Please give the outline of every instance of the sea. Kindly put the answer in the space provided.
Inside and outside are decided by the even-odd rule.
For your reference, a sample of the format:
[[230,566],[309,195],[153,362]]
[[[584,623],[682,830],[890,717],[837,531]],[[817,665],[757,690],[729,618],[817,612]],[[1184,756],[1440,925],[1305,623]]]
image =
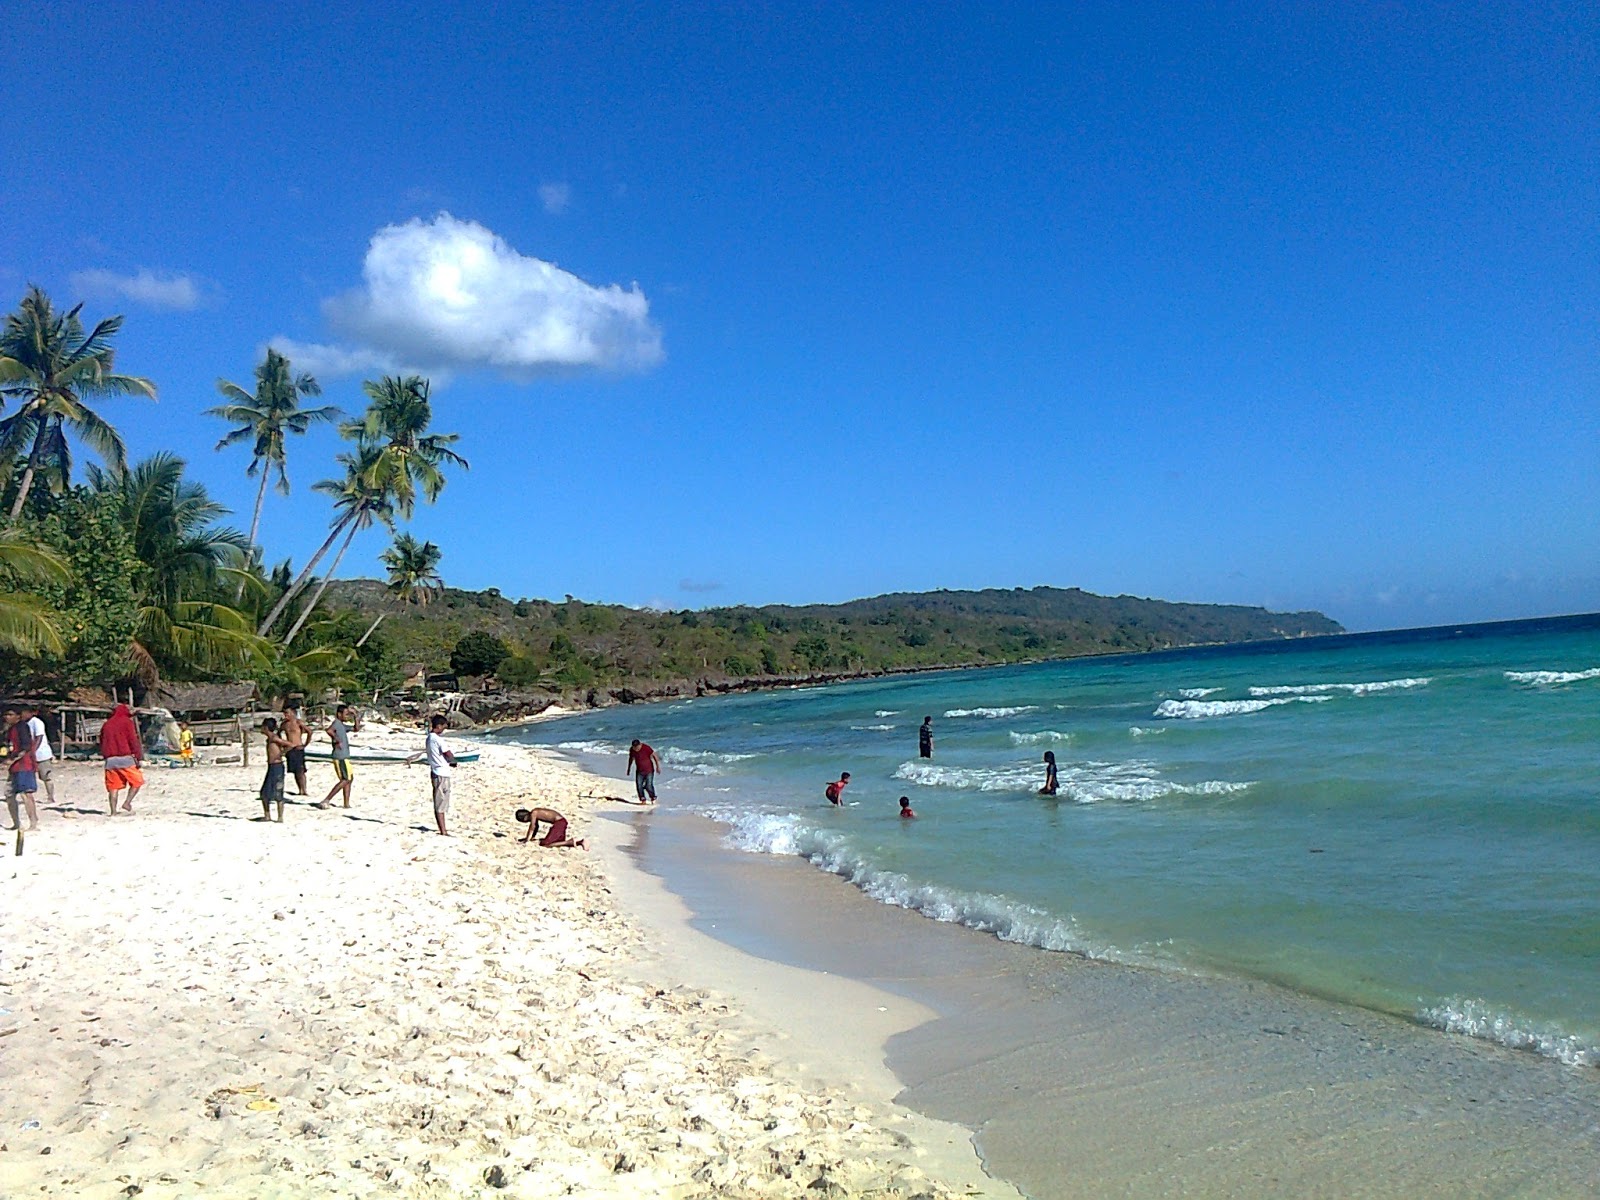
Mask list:
[[[754,856],[803,859],[879,901],[1035,948],[1171,972],[1258,980],[1579,1065],[1600,1065],[1600,615],[1306,639],[957,671],[596,710],[499,732],[496,737],[558,749],[632,793],[623,773],[629,739],[642,737],[663,755],[662,809],[713,823],[727,847]],[[1045,750],[1059,762],[1059,794],[1040,796]],[[828,804],[823,788],[843,770],[852,774],[841,808]],[[933,717],[933,757],[918,756],[918,725]],[[917,818],[899,818],[900,797],[909,797]]]

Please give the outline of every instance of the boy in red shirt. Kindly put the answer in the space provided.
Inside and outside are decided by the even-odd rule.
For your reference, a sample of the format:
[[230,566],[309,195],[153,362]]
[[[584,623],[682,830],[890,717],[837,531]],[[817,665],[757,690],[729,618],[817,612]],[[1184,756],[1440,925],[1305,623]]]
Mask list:
[[851,775],[847,772],[842,772],[839,780],[829,783],[825,789],[825,795],[831,804],[842,807],[842,795],[844,788],[848,786]]
[[7,802],[13,829],[20,828],[19,798],[26,806],[30,830],[37,829],[38,819],[34,796],[37,790],[37,764],[34,756],[35,739],[26,722],[22,721],[20,712],[14,708],[7,708],[4,714],[6,743],[9,753],[7,764],[8,773]]

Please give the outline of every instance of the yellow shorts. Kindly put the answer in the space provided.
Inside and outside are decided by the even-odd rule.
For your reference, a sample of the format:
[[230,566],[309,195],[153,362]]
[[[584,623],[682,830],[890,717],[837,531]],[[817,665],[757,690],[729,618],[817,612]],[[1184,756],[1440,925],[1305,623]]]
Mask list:
[[353,777],[349,760],[333,759],[332,763],[335,770],[337,780],[341,782],[350,782]]

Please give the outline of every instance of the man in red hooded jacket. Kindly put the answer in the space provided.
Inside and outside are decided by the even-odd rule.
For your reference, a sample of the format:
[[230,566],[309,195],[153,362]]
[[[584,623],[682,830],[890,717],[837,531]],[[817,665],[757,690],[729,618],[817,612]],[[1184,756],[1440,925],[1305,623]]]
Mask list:
[[104,781],[111,815],[116,815],[119,797],[126,788],[127,794],[122,804],[122,811],[132,813],[134,800],[144,785],[142,770],[143,750],[136,725],[126,704],[119,704],[103,726],[99,738],[99,749],[104,762]]

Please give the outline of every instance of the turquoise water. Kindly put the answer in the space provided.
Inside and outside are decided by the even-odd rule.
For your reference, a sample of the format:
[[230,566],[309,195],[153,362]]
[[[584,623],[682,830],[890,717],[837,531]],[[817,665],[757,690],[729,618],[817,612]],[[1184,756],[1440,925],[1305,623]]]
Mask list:
[[[621,776],[627,740],[640,736],[664,753],[663,805],[725,823],[729,845],[757,854],[801,855],[882,900],[1038,947],[1177,970],[1250,976],[1583,1064],[1600,1064],[1600,616],[1044,664],[602,710],[500,735],[562,748],[601,772]],[[1044,749],[1059,759],[1061,795],[1038,797]],[[843,809],[828,806],[822,787],[842,769],[853,773]],[[917,725],[934,717],[935,756],[917,758]],[[910,796],[919,819],[898,819],[898,796]]]

